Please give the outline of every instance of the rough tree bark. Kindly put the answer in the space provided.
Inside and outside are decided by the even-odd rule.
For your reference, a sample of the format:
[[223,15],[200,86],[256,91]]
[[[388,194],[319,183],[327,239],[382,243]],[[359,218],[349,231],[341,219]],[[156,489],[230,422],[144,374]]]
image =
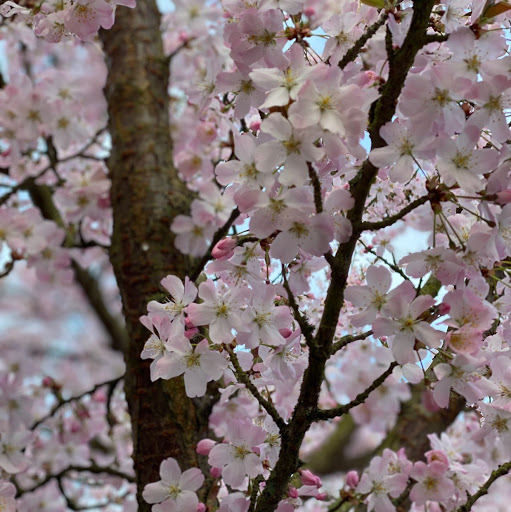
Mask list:
[[[108,67],[108,78],[105,92],[108,104],[109,128],[112,139],[112,148],[108,163],[112,183],[111,196],[114,223],[110,257],[121,294],[129,341],[125,356],[126,369],[125,388],[133,430],[133,457],[136,476],[139,511],[148,512],[151,506],[143,502],[141,492],[146,484],[159,479],[159,465],[165,457],[175,457],[183,470],[206,463],[194,453],[197,440],[208,435],[207,421],[212,401],[208,396],[201,400],[191,400],[186,396],[181,378],[151,383],[149,376],[149,362],[141,360],[140,354],[149,332],[139,323],[139,317],[146,313],[148,300],[163,298],[159,284],[161,278],[170,273],[183,277],[188,273],[191,262],[177,251],[169,226],[176,215],[187,212],[191,199],[190,194],[178,177],[172,161],[172,142],[170,136],[168,86],[169,65],[164,55],[160,32],[160,16],[154,0],[145,0],[137,3],[136,9],[118,9],[114,28],[101,34]],[[210,499],[214,499],[214,486],[209,485]],[[200,497],[207,501],[207,488]]]

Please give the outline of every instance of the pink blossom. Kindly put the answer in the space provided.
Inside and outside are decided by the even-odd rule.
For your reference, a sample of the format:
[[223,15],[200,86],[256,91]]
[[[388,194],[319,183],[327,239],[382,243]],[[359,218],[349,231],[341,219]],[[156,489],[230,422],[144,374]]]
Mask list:
[[244,331],[243,323],[240,318],[240,308],[246,301],[249,297],[250,293],[247,288],[241,287],[237,289],[219,290],[212,281],[206,281],[199,286],[199,297],[204,301],[200,304],[190,304],[186,310],[190,320],[195,326],[209,325],[209,333],[211,340],[215,343],[229,343],[233,337],[231,330]]
[[451,498],[454,492],[454,483],[448,478],[447,473],[448,468],[443,461],[434,460],[427,464],[421,461],[416,462],[409,476],[418,482],[412,488],[410,492],[410,498],[418,505],[423,505],[427,500],[434,501],[444,502]]
[[68,31],[75,34],[82,39],[87,40],[102,27],[108,29],[112,27],[114,20],[114,9],[104,0],[77,0],[75,4],[67,11],[67,15],[65,19],[65,26]]
[[290,66],[282,71],[277,68],[266,69],[264,68],[257,69],[251,72],[250,76],[256,85],[262,89],[268,91],[264,102],[260,108],[267,108],[275,106],[284,106],[288,104],[290,100],[296,100],[298,92],[305,82],[311,70],[305,64],[303,57],[303,49],[295,43],[286,54],[290,61]]
[[483,369],[479,370],[484,360],[472,356],[458,355],[449,363],[439,363],[434,369],[435,374],[439,381],[437,382],[433,391],[433,396],[436,403],[441,407],[447,407],[449,403],[451,388],[465,398],[468,403],[474,403],[485,396],[493,393],[495,389],[494,385],[490,382],[482,375]]
[[366,272],[366,276],[367,286],[348,286],[345,291],[345,298],[357,307],[363,311],[351,318],[351,321],[354,326],[362,326],[371,324],[387,301],[387,293],[391,285],[392,279],[390,272],[383,266],[370,265]]
[[159,315],[163,314],[169,317],[170,320],[174,320],[177,318],[181,318],[186,307],[194,301],[197,295],[197,289],[193,282],[190,281],[188,277],[185,277],[184,286],[182,281],[177,277],[173,275],[169,275],[161,280],[161,284],[170,294],[172,299],[163,304],[156,301],[150,301],[148,305],[149,316]]
[[313,144],[319,137],[316,129],[308,129],[296,130],[289,121],[279,113],[273,113],[261,123],[261,132],[269,134],[276,139],[262,144],[256,158],[256,165],[265,173],[272,172],[274,168],[283,165],[283,169],[278,176],[279,182],[287,186],[302,186],[308,178],[308,169],[307,162],[316,162],[323,157],[323,150]]
[[414,348],[416,339],[428,346],[437,349],[441,344],[443,333],[435,329],[428,323],[420,319],[421,314],[435,303],[429,295],[423,295],[415,298],[415,289],[410,281],[406,281],[391,292],[383,311],[385,318],[378,318],[373,323],[373,329],[375,336],[388,335],[395,335],[392,344],[392,351],[397,362],[401,364],[414,361]]
[[[178,464],[174,458],[167,458],[160,464],[160,473],[161,481],[148,484],[144,487],[143,496],[144,500],[149,503],[162,503],[159,512],[196,512],[199,501],[195,492],[201,487],[204,481],[204,477],[199,469],[195,468],[189,469],[182,473]],[[158,510],[154,506],[153,510]]]
[[196,347],[192,347],[190,342],[185,336],[177,336],[169,339],[165,344],[166,351],[163,355],[156,363],[155,378],[169,379],[184,374],[184,378],[185,388],[187,396],[192,397],[202,396],[205,395],[207,383],[212,380],[218,380],[222,375],[228,364],[225,358],[219,353],[209,349],[209,344],[207,340],[202,340]]
[[264,285],[253,286],[253,291],[252,304],[242,314],[242,321],[245,331],[238,334],[237,342],[240,344],[245,344],[248,349],[256,348],[260,342],[269,345],[280,345],[285,344],[285,338],[280,334],[280,330],[292,326],[292,317],[288,306],[274,306],[275,290],[272,286]]
[[254,447],[263,443],[266,436],[265,431],[260,427],[255,426],[250,420],[234,420],[228,424],[228,428],[227,437],[230,442],[217,444],[210,452],[208,461],[210,465],[222,468],[222,477],[226,484],[230,485],[234,488],[241,487],[246,476],[254,478],[258,475],[263,473],[263,470],[260,458],[254,451]]
[[310,78],[300,92],[300,96],[297,102],[292,105],[289,110],[289,118],[293,126],[300,129],[318,125],[323,129],[344,137],[360,137],[363,129],[362,119],[368,98],[364,98],[361,89],[353,84],[340,86],[342,73],[338,67],[324,67],[317,66],[314,79]]

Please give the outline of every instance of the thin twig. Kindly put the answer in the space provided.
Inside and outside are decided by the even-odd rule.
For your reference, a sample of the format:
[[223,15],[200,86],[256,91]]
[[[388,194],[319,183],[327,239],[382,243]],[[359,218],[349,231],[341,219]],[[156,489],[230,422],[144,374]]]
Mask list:
[[379,377],[365,390],[356,396],[355,399],[347,404],[328,410],[317,410],[313,415],[314,419],[319,420],[326,420],[335,418],[343,415],[353,408],[363,403],[372,392],[382,385],[385,380],[390,376],[397,365],[397,362],[393,362],[385,372]]
[[391,269],[395,272],[399,274],[404,279],[409,281],[410,279],[399,266],[388,261],[388,260],[381,256],[377,254],[374,250],[369,247],[360,239],[359,241],[364,247],[366,251],[370,253],[376,257],[376,259],[381,261],[385,264]]
[[311,347],[314,343],[313,331],[314,329],[309,323],[306,318],[302,315],[300,311],[294,295],[290,288],[287,278],[284,265],[282,269],[283,282],[283,286],[287,293],[288,297],[288,301],[291,308],[293,312],[295,320],[296,320],[299,326],[308,346]]
[[71,397],[67,399],[63,399],[59,401],[59,403],[54,406],[49,413],[37,421],[32,425],[31,430],[33,430],[45,421],[51,418],[61,407],[74,401],[79,400],[88,395],[92,395],[99,389],[104,386],[108,386],[110,389],[114,389],[117,384],[124,378],[124,375],[98,384],[96,384],[93,388],[86,391],[79,395]]
[[273,405],[261,395],[257,388],[252,382],[249,377],[242,369],[238,359],[234,351],[230,347],[226,346],[226,349],[229,355],[234,368],[237,379],[246,386],[246,387],[252,394],[260,404],[272,418],[281,432],[285,429],[287,425]]
[[339,62],[338,66],[343,69],[351,62],[355,60],[368,40],[373,36],[386,21],[389,13],[385,12],[380,19],[367,28],[366,32],[362,35],[346,53],[342,59]]
[[313,186],[314,194],[314,198],[316,213],[319,213],[323,212],[322,193],[321,188],[321,184],[317,175],[311,163],[308,163],[308,171],[309,177]]
[[335,343],[332,347],[331,353],[334,354],[341,349],[353,342],[365,339],[373,334],[372,329],[363,333],[356,335],[346,335],[340,338],[340,340]]
[[211,258],[212,251],[215,246],[228,232],[235,220],[239,217],[240,213],[239,209],[235,208],[232,212],[229,218],[223,226],[216,231],[210,244],[206,252],[190,276],[190,281],[195,281],[200,275],[204,268]]
[[427,202],[435,196],[435,193],[430,193],[413,201],[396,214],[388,217],[380,221],[374,222],[363,222],[358,225],[358,232],[367,230],[372,231],[378,230],[392,225],[396,222],[400,220],[413,210]]
[[135,482],[135,477],[113,468],[99,466],[93,463],[89,466],[84,466],[70,465],[59,472],[55,474],[47,474],[45,478],[30,488],[23,489],[18,486],[18,492],[16,498],[26,493],[33,492],[45,485],[54,478],[58,480],[71,471],[86,472],[96,474],[106,474],[124,479],[130,482]]
[[458,508],[455,512],[469,512],[477,500],[488,493],[489,488],[496,479],[507,474],[511,471],[511,461],[509,461],[501,465],[495,470],[491,474],[487,481],[483,485],[475,494],[469,495],[466,503]]

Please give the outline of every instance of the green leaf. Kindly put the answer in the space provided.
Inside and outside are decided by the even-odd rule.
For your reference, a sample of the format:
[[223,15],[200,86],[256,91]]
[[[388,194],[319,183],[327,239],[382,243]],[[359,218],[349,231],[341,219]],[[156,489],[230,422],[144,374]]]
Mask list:
[[379,8],[381,9],[384,8],[386,3],[385,0],[361,0],[361,4],[362,3],[369,6]]

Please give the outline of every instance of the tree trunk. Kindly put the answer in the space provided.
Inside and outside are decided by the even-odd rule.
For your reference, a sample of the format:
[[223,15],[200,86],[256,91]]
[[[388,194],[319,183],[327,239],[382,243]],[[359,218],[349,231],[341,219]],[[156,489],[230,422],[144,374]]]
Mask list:
[[[208,435],[208,417],[212,402],[209,398],[193,401],[186,396],[182,379],[151,383],[149,375],[149,361],[141,361],[140,354],[149,334],[139,321],[140,316],[146,313],[148,300],[163,299],[159,283],[163,276],[173,274],[183,278],[189,269],[190,261],[174,247],[174,238],[169,228],[173,218],[180,213],[187,213],[191,200],[190,193],[180,180],[173,165],[169,121],[168,76],[168,61],[165,57],[160,32],[160,16],[154,0],[145,0],[137,3],[136,9],[118,8],[113,29],[101,33],[108,69],[108,78],[105,90],[108,108],[112,149],[108,164],[112,181],[111,196],[114,222],[110,256],[121,294],[129,341],[125,354],[126,371],[125,388],[133,430],[133,458],[136,475],[139,512],[149,511],[151,507],[143,502],[141,494],[146,483],[159,480],[159,465],[164,458],[173,457],[177,459],[183,471],[193,466],[204,465],[195,452],[196,441]],[[206,501],[207,488],[200,497]],[[205,486],[211,490],[212,482]]]

